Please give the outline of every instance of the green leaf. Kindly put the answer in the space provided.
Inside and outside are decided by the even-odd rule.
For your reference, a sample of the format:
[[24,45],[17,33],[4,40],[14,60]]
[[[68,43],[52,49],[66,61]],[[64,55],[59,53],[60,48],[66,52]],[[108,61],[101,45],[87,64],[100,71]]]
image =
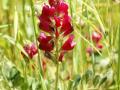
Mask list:
[[18,13],[16,8],[15,6],[14,18],[14,37],[16,41],[18,30],[18,24],[19,26],[18,21]]
[[24,78],[19,75],[21,74],[17,74],[12,81],[13,87],[15,87],[22,86],[22,85],[24,82]]
[[102,78],[99,84],[100,87],[103,83],[105,83],[107,79],[107,76],[106,76]]
[[99,83],[100,79],[100,75],[96,75],[94,79],[93,80],[93,85],[95,86]]
[[69,83],[68,90],[76,90],[76,89],[80,82],[81,78],[81,76],[80,75],[76,75],[73,80],[70,80]]
[[91,70],[87,70],[83,76],[82,77],[82,81],[85,80],[87,84],[87,82],[93,77],[93,72]]
[[39,81],[32,77],[28,77],[28,81],[27,79],[28,83],[28,85],[30,90],[41,90],[41,85]]
[[76,75],[74,80],[73,87],[74,88],[76,88],[78,85],[81,79],[80,75]]
[[10,73],[10,80],[14,80],[16,76],[20,75],[20,72],[15,68],[17,67],[12,67]]
[[15,39],[7,35],[2,35],[4,34],[0,33],[0,37],[6,40],[7,41],[11,44],[16,46],[28,59],[28,55],[24,50],[21,44],[17,42],[15,42]]

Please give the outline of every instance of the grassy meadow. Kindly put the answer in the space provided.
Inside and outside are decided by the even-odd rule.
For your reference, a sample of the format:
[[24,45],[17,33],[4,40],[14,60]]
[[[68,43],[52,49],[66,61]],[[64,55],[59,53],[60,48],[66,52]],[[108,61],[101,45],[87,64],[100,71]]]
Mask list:
[[[120,0],[64,0],[69,6],[68,12],[71,17],[71,22],[74,29],[72,33],[75,37],[74,40],[76,44],[73,50],[69,51],[65,54],[63,62],[57,62],[46,57],[44,53],[45,52],[38,48],[38,52],[33,58],[29,58],[23,47],[25,44],[34,43],[38,46],[36,47],[39,48],[37,39],[39,35],[42,30],[38,26],[39,21],[38,17],[42,12],[42,8],[45,3],[48,4],[48,0],[0,0],[0,90],[120,90]],[[99,43],[102,46],[98,48],[92,39],[92,32],[98,32],[102,37]],[[91,53],[86,49],[90,46]],[[48,57],[51,56],[47,52]],[[56,50],[55,56],[57,53],[57,48]],[[66,36],[64,39],[66,40]],[[20,53],[24,53],[24,55]]]

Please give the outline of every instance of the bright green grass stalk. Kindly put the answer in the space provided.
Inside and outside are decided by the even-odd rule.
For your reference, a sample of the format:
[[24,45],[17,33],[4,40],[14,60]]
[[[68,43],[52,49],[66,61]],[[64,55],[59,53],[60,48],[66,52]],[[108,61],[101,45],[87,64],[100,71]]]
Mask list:
[[[78,53],[80,53],[76,51],[79,51],[78,44],[77,42],[77,44],[74,49],[73,52],[73,59],[72,57],[73,61],[72,59],[73,63],[72,68],[73,68],[72,71],[73,75],[72,73],[73,76],[77,74],[78,72]],[[70,8],[69,6],[70,12],[70,14],[72,18],[72,24],[74,28],[75,31],[75,24],[74,26],[75,19],[74,21],[75,17],[75,15],[73,18],[73,14],[76,14],[75,9],[76,11],[76,0],[74,1],[74,5],[73,6],[72,0],[68,0],[69,2],[69,4]],[[78,37],[76,35],[75,37],[77,41],[78,41]],[[75,32],[74,33],[75,35]]]
[[72,4],[72,0],[68,0],[69,2],[70,7],[70,11],[71,17],[73,17],[73,13]]
[[59,80],[59,63],[57,59],[56,71],[56,81],[55,86],[55,90],[58,90]]
[[58,44],[58,38],[56,38],[55,42],[56,50],[55,55],[56,53],[56,62],[57,60],[56,69],[56,79],[55,86],[55,90],[58,90],[59,80],[59,64],[58,57],[59,53],[58,55],[59,51]]
[[[11,8],[12,2],[8,1],[6,3],[8,4],[8,8],[6,9],[6,13],[7,17],[6,15],[7,23],[10,24],[11,23],[10,19],[11,15],[12,7]],[[9,46],[11,47],[7,47],[11,49],[10,50],[11,54],[10,52],[9,54],[9,58],[13,61],[11,62],[15,62],[15,54],[13,53],[13,55],[12,52],[15,52],[13,51],[15,50],[11,48],[15,46],[11,45]],[[12,28],[9,24],[7,30],[8,32],[6,33],[10,35],[8,36],[11,36],[12,38],[13,34]]]
[[[25,8],[26,0],[22,0],[22,7],[23,19],[24,22],[23,25],[24,32],[26,32],[26,17]],[[27,34],[26,35],[27,37]]]
[[[73,12],[72,7],[72,1],[70,0],[67,1],[69,2],[70,14],[72,19],[73,15],[72,12],[73,14],[72,10]],[[72,68],[71,72],[74,73],[76,71],[75,68],[75,64],[76,66],[74,59],[71,61],[73,61],[72,64]],[[73,20],[72,21],[73,23]]]
[[[26,4],[25,0],[22,0],[22,7],[23,19],[24,23],[23,26],[23,30],[26,31],[26,27],[24,26],[26,26],[26,22],[25,9],[25,2]],[[24,59],[21,63],[21,64],[23,67],[23,73],[25,77],[25,83],[27,83],[27,63],[23,61],[25,61],[25,57]]]
[[[92,60],[92,64],[93,74],[95,74],[95,60],[94,53],[92,53],[91,60]],[[92,31],[89,25],[88,28],[90,38],[90,42],[93,43],[92,38]],[[88,7],[86,7],[86,13],[87,19],[89,19],[88,16],[89,18],[88,14],[89,15],[88,11]],[[93,47],[91,47],[92,49],[93,51]],[[93,1],[92,3],[94,3]],[[86,2],[87,4],[87,1]]]
[[[92,54],[92,65],[93,73],[95,76],[95,57],[93,52]],[[90,37],[91,35],[90,39],[93,44],[92,37],[92,31],[90,30],[89,29]],[[92,49],[93,51],[93,46]]]
[[[37,39],[37,35],[35,23],[35,17],[34,19],[35,12],[33,2],[34,1],[30,0],[31,7],[32,13],[32,19],[34,31],[35,39],[36,39]],[[42,66],[41,59],[40,58],[40,54],[39,50],[38,51],[38,60],[39,68],[41,75],[43,75]],[[37,40],[36,41],[37,47],[39,49],[39,48]]]
[[119,28],[119,37],[118,46],[119,50],[118,51],[118,59],[117,72],[118,70],[117,77],[117,86],[118,86],[117,90],[120,90],[120,86],[119,88],[120,82],[120,25]]
[[30,0],[30,4],[32,12],[32,20],[33,24],[34,32],[35,37],[38,50],[38,62],[39,74],[42,87],[43,90],[47,90],[46,85],[45,87],[45,82],[43,80],[43,75],[42,64],[40,56],[41,58],[40,54],[39,47],[37,40],[37,35],[35,21],[35,17],[34,19],[35,12],[34,5],[32,0]]

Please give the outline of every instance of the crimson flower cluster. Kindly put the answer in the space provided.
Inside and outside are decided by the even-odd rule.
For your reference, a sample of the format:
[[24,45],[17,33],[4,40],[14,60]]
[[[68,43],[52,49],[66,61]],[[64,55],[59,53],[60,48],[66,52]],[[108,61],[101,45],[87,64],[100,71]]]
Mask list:
[[[38,51],[37,48],[34,43],[30,44],[23,45],[25,46],[23,47],[25,51],[31,59],[32,59],[34,55],[36,55]],[[22,53],[24,52],[21,52],[23,56],[26,56]]]
[[[101,51],[103,47],[103,46],[100,42],[101,38],[102,40],[102,35],[99,33],[94,31],[92,34],[92,40],[98,50]],[[89,55],[93,54],[91,53],[95,51],[91,49],[93,48],[89,47],[88,46],[87,51],[89,54]]]
[[[64,54],[68,51],[73,49],[76,43],[73,41],[74,37],[73,34],[69,34],[73,31],[73,28],[71,22],[71,18],[68,14],[68,4],[66,3],[62,0],[49,0],[49,5],[45,4],[43,5],[42,12],[40,16],[38,16],[40,22],[39,23],[39,27],[42,31],[39,36],[38,38],[39,44],[39,48],[45,52],[49,53],[49,54],[53,52],[55,48],[59,48],[58,51],[59,49],[59,61],[62,61],[63,59]],[[66,36],[68,36],[68,39],[65,41]],[[62,43],[62,45],[60,44],[58,43]],[[59,47],[57,46],[60,46],[60,49]]]

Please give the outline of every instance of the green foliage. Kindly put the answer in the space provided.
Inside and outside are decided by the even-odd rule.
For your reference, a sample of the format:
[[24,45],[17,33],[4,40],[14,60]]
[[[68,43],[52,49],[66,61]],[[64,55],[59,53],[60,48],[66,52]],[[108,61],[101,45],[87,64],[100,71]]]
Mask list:
[[79,75],[75,75],[73,79],[74,80],[70,80],[68,88],[68,90],[76,90],[78,85],[79,85],[81,78],[81,76]]
[[[73,51],[65,55],[64,62],[60,63],[59,70],[60,68],[59,83],[59,90],[100,90],[120,90],[120,19],[119,21],[120,16],[119,12],[120,12],[120,0],[65,0],[69,5],[69,14],[71,17],[74,30],[73,34],[75,35],[76,46]],[[39,53],[31,61],[22,46],[27,43],[33,42],[37,44],[37,40],[36,39],[40,32],[38,25],[38,19],[37,17],[41,12],[44,2],[49,3],[45,0],[1,0],[0,3],[0,90],[11,90],[15,89],[16,90],[54,90],[55,84],[56,67],[53,62],[47,59],[39,49]],[[97,48],[92,40],[87,38],[87,36],[89,37],[94,30],[101,33],[103,37],[100,43],[103,45],[103,49],[101,51]],[[95,52],[91,57],[86,52],[86,48],[90,46]],[[46,70],[42,70],[42,61],[46,59]],[[24,60],[26,59],[22,57],[21,52],[26,56],[27,62]],[[55,57],[53,57],[53,61],[55,62]]]

